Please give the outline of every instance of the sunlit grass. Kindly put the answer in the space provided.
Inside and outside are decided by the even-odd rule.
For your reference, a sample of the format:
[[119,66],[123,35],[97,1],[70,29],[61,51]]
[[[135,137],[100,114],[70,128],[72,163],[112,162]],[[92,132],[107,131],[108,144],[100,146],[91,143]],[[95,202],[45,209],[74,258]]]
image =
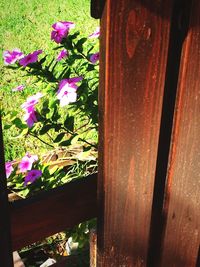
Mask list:
[[[10,70],[4,67],[2,57],[3,50],[11,50],[14,48],[18,48],[26,54],[38,49],[43,49],[45,54],[51,53],[52,49],[56,45],[50,40],[51,26],[52,24],[58,21],[73,21],[76,25],[76,29],[80,31],[86,37],[92,32],[93,32],[98,24],[97,20],[91,18],[90,13],[90,0],[58,0],[54,1],[48,0],[17,0],[0,0],[0,16],[1,20],[0,25],[0,48],[1,52],[0,63],[0,76],[1,80],[0,93],[1,108],[6,112],[8,111],[17,110],[20,112],[20,107],[26,98],[30,93],[34,93],[40,90],[37,84],[32,84],[31,78],[24,77],[18,70],[16,71]],[[13,138],[17,133],[13,128],[10,132],[9,130],[4,131],[5,155],[7,160],[11,160],[23,156],[27,149],[34,151],[40,150],[41,153],[49,148],[44,145],[38,144],[38,142],[32,138],[20,140]],[[12,92],[12,89],[20,84],[24,84],[26,87],[23,92]]]

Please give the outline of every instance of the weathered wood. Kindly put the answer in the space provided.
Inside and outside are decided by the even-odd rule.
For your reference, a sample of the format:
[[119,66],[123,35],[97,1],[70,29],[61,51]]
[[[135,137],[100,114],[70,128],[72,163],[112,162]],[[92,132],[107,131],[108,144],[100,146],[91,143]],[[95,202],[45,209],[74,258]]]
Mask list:
[[151,224],[149,245],[148,258],[148,266],[156,266],[160,267],[160,257],[161,257],[163,233],[167,216],[163,212],[163,205],[164,201],[166,180],[168,164],[169,153],[171,141],[173,121],[178,80],[182,47],[185,37],[187,34],[188,24],[190,12],[190,3],[186,0],[176,0],[174,2],[171,20],[171,24],[168,56],[167,63],[164,94],[159,140],[155,179],[151,220]]
[[46,237],[66,229],[70,228],[79,223],[92,218],[96,217],[97,203],[96,205],[97,175],[95,174],[85,178],[71,182],[61,187],[37,195],[37,196],[24,200],[19,200],[10,204],[11,216],[11,225],[13,245],[13,250],[19,249],[34,242],[41,240]]
[[170,153],[166,194],[166,200],[164,210],[164,215],[167,216],[167,224],[164,238],[162,262],[159,266],[166,267],[195,267],[198,255],[198,251],[200,242],[200,151],[200,121],[199,117],[200,113],[200,14],[200,1],[194,0],[192,4],[189,29],[183,48],[180,73],[178,87],[178,93],[175,112],[172,141]]
[[[99,179],[98,194],[99,215],[98,220],[98,266],[146,266],[150,225],[151,210],[157,155],[165,76],[169,39],[170,20],[172,5],[172,1],[137,1],[119,0],[115,1],[107,0],[102,17],[101,26],[100,99],[99,107],[100,111]],[[152,10],[148,9],[151,4]]]
[[0,116],[0,174],[1,172],[0,179],[0,262],[1,266],[10,267],[14,266],[13,265],[13,261],[11,245],[10,222],[9,209],[8,203],[7,182],[5,171],[5,164],[4,153],[3,140],[2,129],[1,118],[1,114]]

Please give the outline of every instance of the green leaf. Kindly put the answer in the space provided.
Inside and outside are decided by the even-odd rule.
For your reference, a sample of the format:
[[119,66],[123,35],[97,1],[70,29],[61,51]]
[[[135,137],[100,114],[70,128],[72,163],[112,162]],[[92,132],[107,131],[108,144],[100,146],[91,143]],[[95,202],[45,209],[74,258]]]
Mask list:
[[64,126],[69,130],[73,132],[74,128],[74,117],[72,116],[69,117],[68,116],[64,122]]
[[54,121],[57,122],[60,117],[61,117],[59,113],[58,112],[57,104],[56,106],[55,104],[53,114],[51,118],[53,122]]
[[65,133],[61,133],[59,134],[58,134],[56,138],[54,140],[55,143],[57,143],[61,141],[65,135]]
[[59,146],[67,146],[71,145],[71,140],[72,138],[67,139],[69,140],[61,141],[63,142],[59,143]]
[[63,40],[64,44],[64,47],[67,49],[72,50],[73,48],[72,40],[69,39],[71,38],[67,38]]
[[47,55],[45,56],[39,61],[40,63],[41,64],[42,64],[46,61]]
[[29,194],[30,190],[31,189],[27,188],[23,190],[18,193],[23,197],[25,197]]
[[6,125],[5,124],[3,128],[5,129],[3,130],[10,129],[12,126],[12,124],[7,124]]
[[50,101],[49,106],[51,108],[57,109],[58,99],[55,100],[53,97]]
[[52,128],[53,128],[52,124],[45,124],[47,125],[42,125],[44,126],[40,129],[39,133],[40,135],[44,135],[46,133]]
[[27,128],[27,125],[22,123],[21,119],[17,118],[16,118],[12,120],[12,122],[16,127],[20,129],[24,129]]
[[44,101],[43,106],[41,110],[41,114],[44,116],[46,116],[50,111],[49,107],[48,109],[49,101],[48,99]]
[[73,39],[77,38],[77,36],[81,33],[78,31],[73,34],[71,35],[68,35],[68,38]]
[[86,70],[87,71],[91,71],[95,69],[95,66],[91,64],[88,64],[88,66]]
[[85,58],[81,55],[78,55],[77,54],[73,55],[73,58],[76,59],[81,59]]
[[83,45],[87,40],[87,38],[82,38],[76,43],[76,47],[79,52],[83,52]]

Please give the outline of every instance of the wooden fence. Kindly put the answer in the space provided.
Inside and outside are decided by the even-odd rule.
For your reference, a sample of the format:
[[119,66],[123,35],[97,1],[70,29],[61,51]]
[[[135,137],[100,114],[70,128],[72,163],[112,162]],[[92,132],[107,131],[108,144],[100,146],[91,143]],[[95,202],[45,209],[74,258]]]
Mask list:
[[200,261],[200,142],[200,4],[199,0],[104,0],[92,0],[92,16],[101,18],[100,59],[99,126],[99,169],[96,199],[96,177],[90,177],[40,195],[34,198],[14,203],[8,203],[7,199],[3,157],[1,152],[0,164],[2,176],[0,183],[0,260],[2,267],[12,266],[11,251],[32,242],[71,226],[83,220],[98,216],[97,249],[97,266],[129,267],[200,267]]
[[98,196],[98,253],[97,266],[128,266],[191,267],[200,266],[198,255],[200,240],[200,109],[200,1],[168,0],[155,1],[149,0],[106,0],[101,19],[101,54],[99,111],[100,117],[100,134]]

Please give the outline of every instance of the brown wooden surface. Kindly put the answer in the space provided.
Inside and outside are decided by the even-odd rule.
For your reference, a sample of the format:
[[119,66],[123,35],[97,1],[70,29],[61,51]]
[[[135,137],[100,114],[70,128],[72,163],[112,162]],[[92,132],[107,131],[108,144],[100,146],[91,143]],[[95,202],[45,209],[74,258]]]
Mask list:
[[[171,14],[172,5],[171,1],[138,1],[118,0],[114,1],[108,0],[105,6],[101,22],[101,42],[100,83],[100,129],[98,203],[99,207],[98,228],[98,266],[146,266],[152,201],[160,125],[168,48],[170,23],[168,19]],[[147,8],[151,4],[153,12]]]
[[86,220],[96,217],[96,211],[97,209],[96,204],[97,176],[96,174],[67,184],[59,188],[51,190],[48,192],[41,193],[34,197],[26,200],[19,200],[13,203],[10,203],[11,215],[11,225],[13,245],[13,251],[21,248],[36,241],[42,240],[43,238],[72,227],[77,224]]
[[165,208],[164,213],[167,218],[166,232],[164,238],[162,263],[157,266],[168,267],[191,267],[200,266],[196,264],[200,240],[200,1],[194,0],[192,4],[189,31],[186,39],[184,43],[181,64],[178,88],[178,93],[175,112],[174,124],[170,157],[168,173],[168,180],[167,184]]

